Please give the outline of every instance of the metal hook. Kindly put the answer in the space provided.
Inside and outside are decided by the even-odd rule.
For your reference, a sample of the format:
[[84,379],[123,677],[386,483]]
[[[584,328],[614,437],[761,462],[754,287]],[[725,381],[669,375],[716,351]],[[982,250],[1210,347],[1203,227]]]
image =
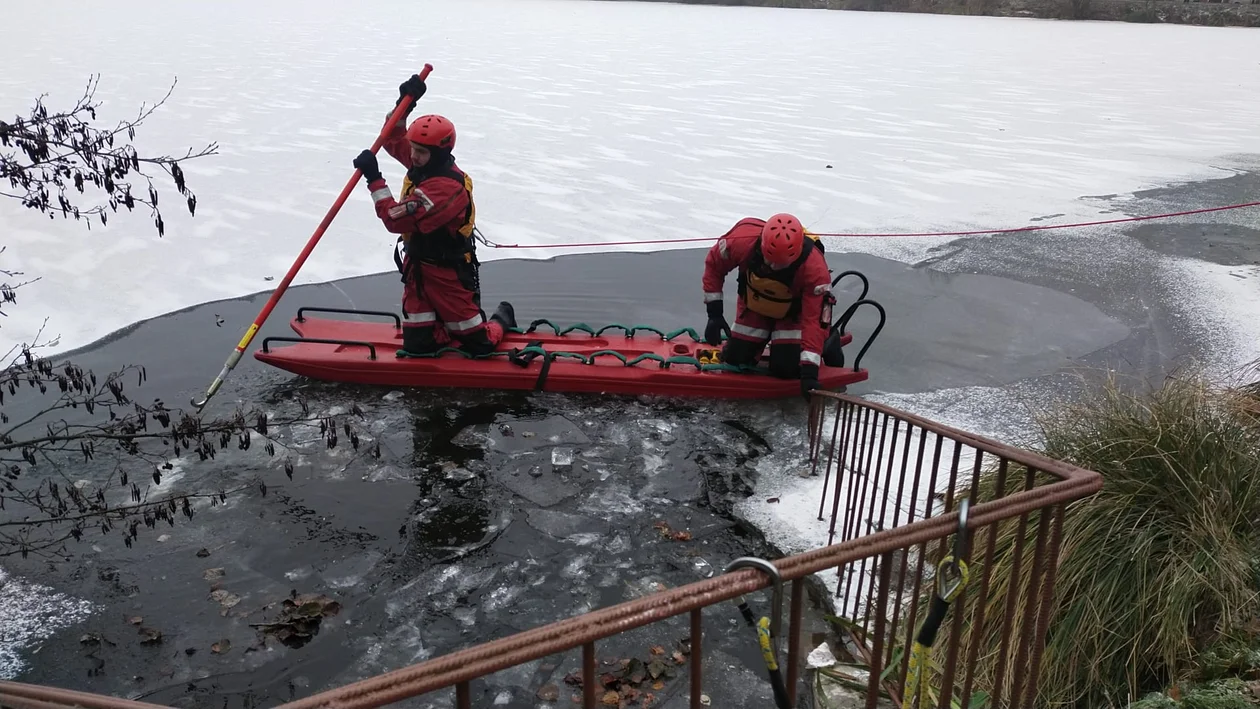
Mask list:
[[782,593],[783,585],[780,571],[771,562],[755,557],[740,557],[731,562],[725,569],[726,573],[742,568],[755,568],[769,575],[773,584],[772,613],[769,619],[763,617],[759,623],[755,621],[752,613],[742,595],[738,597],[737,604],[748,625],[756,629],[763,657],[778,709],[792,709],[787,690],[778,661],[778,643],[782,610]]
[[780,625],[782,602],[782,579],[777,567],[768,561],[754,557],[740,557],[731,562],[725,569],[725,573],[742,568],[755,568],[764,572],[771,577],[773,587],[771,625],[771,635],[776,641],[780,636]]

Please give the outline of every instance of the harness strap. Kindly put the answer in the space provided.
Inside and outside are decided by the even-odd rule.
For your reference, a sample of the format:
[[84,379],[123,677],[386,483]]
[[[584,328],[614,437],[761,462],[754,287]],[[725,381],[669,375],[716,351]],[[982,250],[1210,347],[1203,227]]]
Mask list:
[[[452,163],[447,163],[432,172],[426,173],[412,172],[416,169],[409,170],[403,181],[401,196],[404,199],[411,194],[419,183],[430,177],[446,177],[461,183],[468,197],[469,203],[462,222],[453,234],[442,233],[440,238],[443,243],[435,245],[428,241],[425,242],[427,261],[436,265],[456,267],[462,264],[477,263],[475,255],[476,208],[473,196],[473,182],[471,176],[456,169]],[[405,242],[418,233],[399,236],[399,241]],[[416,260],[417,252],[412,258]]]
[[393,250],[393,258],[397,269],[402,276],[400,280],[401,282],[406,283],[408,274],[407,272],[412,264],[408,262],[408,268],[404,268],[403,260],[399,253],[398,244],[404,243],[403,237],[399,236]]

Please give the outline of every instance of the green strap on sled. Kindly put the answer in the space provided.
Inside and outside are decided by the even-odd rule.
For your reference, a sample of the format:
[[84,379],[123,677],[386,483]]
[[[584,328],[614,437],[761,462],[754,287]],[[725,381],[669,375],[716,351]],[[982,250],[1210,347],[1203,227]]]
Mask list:
[[625,355],[615,350],[607,349],[595,352],[590,355],[587,363],[593,364],[596,358],[602,356],[611,356],[620,360],[623,365],[628,365],[627,358]]
[[[506,357],[513,359],[539,357],[547,364],[557,359],[571,359],[590,366],[599,357],[612,357],[621,361],[622,365],[632,367],[646,361],[655,361],[660,369],[668,369],[673,365],[691,365],[701,372],[725,372],[769,375],[765,367],[711,362],[702,362],[695,357],[687,355],[675,355],[667,358],[655,353],[641,353],[632,359],[623,353],[613,349],[598,350],[589,356],[563,350],[549,351],[540,345],[535,344],[509,351],[497,351],[482,355],[475,355],[458,348],[445,346],[432,353],[417,354],[401,349],[396,351],[396,357],[422,359],[437,358],[449,353],[457,354],[468,359],[488,359],[496,357]],[[541,327],[550,327],[557,336],[563,337],[578,330],[597,338],[606,331],[621,329],[629,338],[640,332],[652,332],[666,342],[687,334],[696,344],[705,342],[693,328],[685,327],[669,332],[647,325],[634,325],[628,326],[618,323],[611,323],[596,330],[585,323],[577,323],[563,328],[546,319],[533,320],[525,330],[519,327],[507,328],[506,332],[518,334],[532,334]]]
[[[629,338],[633,338],[638,332],[650,332],[655,334],[665,341],[670,341],[684,334],[690,336],[693,342],[700,343],[705,341],[692,327],[684,327],[667,333],[653,326],[641,324],[627,326],[619,323],[611,323],[596,330],[587,324],[579,322],[563,329],[551,321],[544,318],[532,321],[528,327],[523,329],[519,327],[509,328],[505,331],[516,334],[531,334],[535,332],[541,327],[549,327],[558,336],[565,336],[572,332],[581,331],[596,337],[601,336],[608,330],[621,330]],[[725,332],[722,339],[726,339]]]

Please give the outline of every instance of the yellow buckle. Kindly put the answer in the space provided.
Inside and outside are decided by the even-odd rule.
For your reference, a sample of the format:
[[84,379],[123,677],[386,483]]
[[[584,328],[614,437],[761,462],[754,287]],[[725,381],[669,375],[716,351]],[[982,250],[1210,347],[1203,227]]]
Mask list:
[[700,349],[697,353],[699,362],[702,364],[716,364],[721,363],[721,357],[720,350]]

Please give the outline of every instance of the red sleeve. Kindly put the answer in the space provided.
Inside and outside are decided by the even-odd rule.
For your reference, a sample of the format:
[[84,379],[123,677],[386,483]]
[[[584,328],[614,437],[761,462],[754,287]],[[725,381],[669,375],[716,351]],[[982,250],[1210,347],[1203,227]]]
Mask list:
[[802,349],[800,359],[801,364],[808,363],[821,366],[821,355],[823,346],[830,324],[820,323],[825,295],[829,292],[831,274],[822,251],[815,249],[797,275],[797,284],[802,300],[800,323],[802,334]]
[[408,169],[412,166],[410,145],[406,138],[406,131],[405,118],[401,118],[395,124],[386,138],[382,143],[382,148],[399,162]]
[[421,181],[402,202],[395,200],[384,179],[378,179],[369,184],[376,211],[389,232],[403,234],[419,231],[426,232],[433,231],[460,219],[469,204],[469,196],[462,183],[448,177],[435,177]]
[[702,281],[705,303],[722,300],[725,276],[747,258],[764,223],[754,218],[747,218],[738,222],[711,247],[706,257],[704,273]]

